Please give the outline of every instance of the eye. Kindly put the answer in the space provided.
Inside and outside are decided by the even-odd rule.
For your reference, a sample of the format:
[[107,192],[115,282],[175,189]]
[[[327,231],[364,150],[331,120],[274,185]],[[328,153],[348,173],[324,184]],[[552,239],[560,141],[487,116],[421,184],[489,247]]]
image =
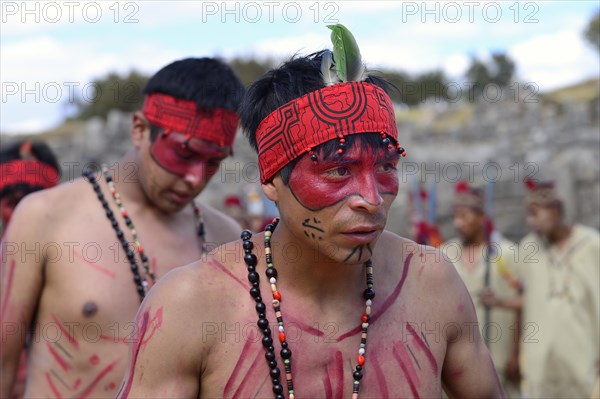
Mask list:
[[327,178],[335,180],[336,179],[341,179],[349,177],[351,172],[350,171],[347,167],[336,167],[328,170],[324,173]]
[[397,171],[397,163],[395,162],[388,162],[379,165],[379,170],[382,172],[393,172]]
[[181,159],[187,160],[191,159],[194,155],[195,154],[191,152],[185,147],[186,148],[181,148],[176,150],[176,155]]

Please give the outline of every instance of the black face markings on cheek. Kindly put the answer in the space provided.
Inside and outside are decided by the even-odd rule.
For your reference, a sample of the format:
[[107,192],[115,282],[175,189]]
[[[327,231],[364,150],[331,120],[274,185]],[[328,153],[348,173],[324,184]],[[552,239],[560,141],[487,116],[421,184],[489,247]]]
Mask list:
[[303,220],[302,226],[308,229],[303,231],[306,237],[314,239],[322,240],[324,238],[318,234],[326,232],[323,228],[316,226],[322,222],[313,216],[312,221],[310,217]]
[[369,243],[368,245],[367,243],[366,247],[368,251],[371,256],[373,255],[373,251]]

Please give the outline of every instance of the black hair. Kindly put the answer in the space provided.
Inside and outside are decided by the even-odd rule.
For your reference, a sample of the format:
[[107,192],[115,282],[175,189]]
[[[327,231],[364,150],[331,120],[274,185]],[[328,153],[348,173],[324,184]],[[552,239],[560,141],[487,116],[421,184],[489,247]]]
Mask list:
[[[244,86],[239,78],[229,66],[219,59],[205,57],[203,58],[188,58],[176,61],[164,67],[151,77],[143,91],[144,94],[160,93],[172,96],[176,98],[195,102],[198,108],[209,113],[213,108],[223,108],[236,113],[245,93]],[[157,136],[162,133],[163,129],[150,123],[150,140],[154,141]]]
[[[322,50],[305,56],[294,56],[278,68],[270,70],[249,87],[239,110],[241,125],[251,146],[257,151],[256,130],[262,120],[279,107],[301,96],[325,87],[320,71],[323,54],[329,50]],[[392,84],[377,76],[369,76],[365,81],[376,85],[388,92],[395,87]],[[330,141],[314,149],[327,156],[337,150],[337,142]],[[287,184],[292,171],[297,162],[298,158],[285,166],[280,172],[283,182]],[[373,137],[360,141],[369,146],[376,143],[381,143],[381,137],[377,134],[378,141]],[[356,141],[355,135],[351,135],[346,138],[348,150]]]
[[151,77],[144,89],[144,94],[161,93],[181,99],[195,102],[198,108],[209,111],[214,108],[223,108],[231,111],[237,112],[245,91],[244,86],[239,78],[229,66],[219,59],[205,57],[203,58],[189,58],[176,61],[164,67]]
[[[61,169],[56,156],[49,146],[44,142],[36,141],[38,142],[32,142],[30,153],[36,160],[46,164],[56,170],[60,176]],[[1,164],[21,159],[21,148],[25,142],[25,140],[20,140],[8,145],[0,151],[0,164]],[[0,190],[0,196],[4,196],[16,191],[19,191],[26,194],[42,189],[42,186],[34,186],[23,183],[18,183],[18,184],[5,187]]]

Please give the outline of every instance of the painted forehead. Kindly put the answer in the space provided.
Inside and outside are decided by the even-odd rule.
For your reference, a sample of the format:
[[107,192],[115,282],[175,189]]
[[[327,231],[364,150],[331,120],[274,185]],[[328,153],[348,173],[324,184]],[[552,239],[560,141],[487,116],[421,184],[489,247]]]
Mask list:
[[164,146],[173,149],[185,150],[187,152],[192,152],[196,154],[210,158],[224,158],[231,154],[231,147],[227,146],[223,147],[216,143],[195,137],[188,137],[182,133],[174,132],[167,135],[162,135],[155,139],[153,145]]

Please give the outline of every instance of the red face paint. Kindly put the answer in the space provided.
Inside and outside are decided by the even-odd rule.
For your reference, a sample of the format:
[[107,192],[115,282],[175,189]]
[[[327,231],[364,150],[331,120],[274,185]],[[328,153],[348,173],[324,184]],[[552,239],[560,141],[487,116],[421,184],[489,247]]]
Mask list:
[[151,154],[154,160],[163,168],[169,172],[180,176],[184,176],[189,173],[201,173],[203,178],[207,180],[217,172],[221,161],[229,155],[230,151],[229,147],[221,147],[209,142],[196,138],[187,139],[183,134],[173,132],[167,135],[161,135],[155,139],[151,146]]
[[379,204],[383,195],[396,195],[398,191],[398,177],[396,168],[399,156],[396,151],[390,151],[385,147],[374,153],[371,149],[363,151],[358,141],[352,148],[339,155],[335,154],[327,160],[323,160],[321,154],[316,165],[306,153],[296,165],[291,175],[289,185],[294,195],[303,206],[310,210],[317,210],[331,206],[355,194],[372,204]]

